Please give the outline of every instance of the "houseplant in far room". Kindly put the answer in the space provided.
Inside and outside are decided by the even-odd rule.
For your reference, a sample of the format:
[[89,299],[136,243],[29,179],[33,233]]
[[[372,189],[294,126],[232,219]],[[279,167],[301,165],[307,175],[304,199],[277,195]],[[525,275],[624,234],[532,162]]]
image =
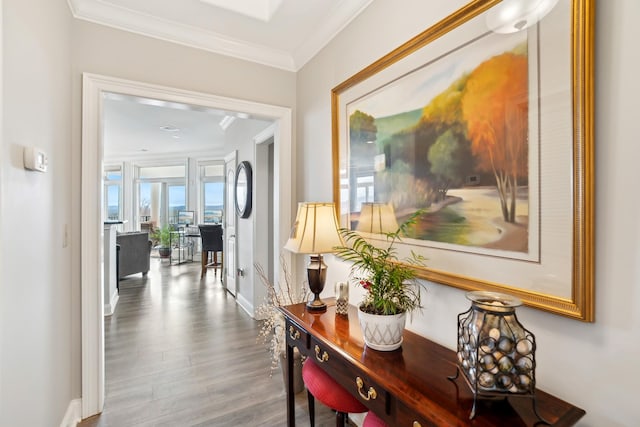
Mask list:
[[160,258],[166,258],[170,257],[171,253],[171,229],[170,225],[166,224],[155,230],[153,237],[158,241],[158,250]]
[[[281,275],[283,281],[276,286],[269,278],[263,267],[259,264],[254,264],[255,269],[267,292],[264,302],[256,308],[256,316],[261,322],[258,338],[268,345],[271,358],[271,374],[280,365],[282,369],[283,378],[286,384],[285,362],[286,352],[285,319],[278,307],[306,302],[308,298],[305,283],[295,286],[292,282],[291,275],[284,259],[280,257]],[[294,347],[294,392],[298,393],[304,389],[304,384],[302,378],[302,358],[298,350]]]
[[393,232],[383,233],[384,243],[377,246],[355,231],[344,228],[340,230],[346,246],[338,247],[335,254],[352,263],[351,278],[356,280],[366,291],[364,298],[359,307],[358,314],[366,346],[376,350],[389,351],[400,348],[407,314],[421,307],[420,283],[416,279],[416,268],[424,267],[425,258],[412,251],[408,257],[399,258],[395,245],[424,212],[418,210]]

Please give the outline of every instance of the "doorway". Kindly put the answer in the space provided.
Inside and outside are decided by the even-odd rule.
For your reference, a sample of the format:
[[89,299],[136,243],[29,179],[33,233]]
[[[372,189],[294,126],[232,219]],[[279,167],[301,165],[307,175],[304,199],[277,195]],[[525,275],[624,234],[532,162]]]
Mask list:
[[282,246],[286,241],[292,218],[292,200],[296,190],[292,186],[292,118],[291,109],[282,107],[234,99],[162,86],[85,73],[83,77],[82,118],[81,254],[82,390],[82,413],[83,419],[102,411],[104,403],[104,330],[102,286],[95,286],[102,283],[101,263],[102,231],[103,214],[101,210],[102,200],[102,172],[104,144],[100,131],[102,127],[101,116],[102,104],[105,93],[119,93],[174,102],[198,105],[225,110],[242,111],[274,121],[274,162],[277,173],[274,178],[275,214],[271,225],[274,231],[275,240]]
[[277,283],[276,277],[280,264],[278,259],[273,255],[278,253],[277,239],[274,240],[273,227],[268,226],[273,222],[275,213],[274,206],[275,195],[274,190],[275,169],[274,146],[274,133],[275,129],[272,125],[254,138],[255,159],[256,167],[255,191],[256,195],[255,200],[256,210],[262,214],[256,219],[255,228],[254,261],[262,267],[268,280],[272,283]]

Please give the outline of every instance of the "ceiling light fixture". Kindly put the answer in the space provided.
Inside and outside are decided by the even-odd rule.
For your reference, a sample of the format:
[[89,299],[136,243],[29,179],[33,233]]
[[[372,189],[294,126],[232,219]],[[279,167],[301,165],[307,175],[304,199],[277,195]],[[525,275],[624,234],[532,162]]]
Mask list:
[[139,104],[144,105],[159,107],[167,107],[167,102],[162,100],[153,99],[140,97],[134,97],[135,101]]
[[167,108],[171,108],[173,109],[187,111],[194,110],[196,110],[189,105],[187,105],[182,103],[172,102],[166,102],[165,107]]
[[559,0],[504,0],[492,8],[487,12],[486,19],[487,25],[491,31],[504,34],[518,32],[536,24],[538,22],[553,9]]
[[124,101],[128,100],[126,96],[121,94],[108,92],[103,92],[103,97],[105,100],[118,101]]
[[228,116],[223,117],[223,118],[219,123],[220,126],[225,132],[231,124],[236,120],[236,117],[227,115]]

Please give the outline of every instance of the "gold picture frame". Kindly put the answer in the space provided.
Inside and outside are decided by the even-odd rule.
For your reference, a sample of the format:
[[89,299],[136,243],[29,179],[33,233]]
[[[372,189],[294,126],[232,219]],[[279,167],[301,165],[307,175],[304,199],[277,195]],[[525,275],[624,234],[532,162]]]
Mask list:
[[[401,199],[393,190],[381,191],[378,183],[379,173],[391,171],[395,167],[393,151],[397,140],[387,128],[386,114],[394,114],[395,122],[404,122],[403,132],[417,132],[418,124],[425,120],[427,99],[424,109],[416,108],[411,120],[399,93],[416,94],[418,86],[434,86],[434,75],[446,75],[451,85],[474,74],[467,69],[462,75],[449,72],[478,51],[490,60],[501,48],[498,43],[518,43],[512,50],[525,50],[527,57],[527,86],[523,100],[512,95],[506,110],[523,110],[528,151],[526,159],[526,195],[523,199],[527,227],[517,251],[484,249],[492,245],[478,244],[459,245],[456,240],[433,243],[422,238],[403,239],[404,251],[415,251],[427,257],[427,268],[418,270],[421,278],[466,290],[485,290],[505,292],[520,298],[525,305],[587,322],[594,322],[594,82],[593,77],[595,0],[559,0],[555,8],[539,21],[525,27],[523,36],[512,35],[514,41],[497,35],[502,30],[490,27],[492,13],[500,6],[501,0],[475,0],[440,21],[332,89],[331,96],[334,200],[342,226],[354,228],[363,202],[382,202],[392,205],[391,198]],[[361,140],[379,148],[357,149],[354,130],[362,131],[353,119],[367,107],[374,111],[376,103],[380,106],[376,114],[362,114],[373,126],[373,135],[364,135]],[[429,164],[430,171],[424,173],[426,158],[421,151],[410,166],[404,165],[405,175],[414,186],[423,174],[435,176],[433,158]],[[369,165],[369,176],[356,176],[355,169],[358,162]],[[460,188],[473,185],[477,175],[469,175]],[[422,185],[435,194],[435,178]],[[412,142],[412,155],[419,151],[416,147],[423,142]],[[512,196],[514,212],[516,195],[520,188],[516,185]],[[481,181],[489,182],[491,173],[486,171]],[[376,200],[378,193],[385,193],[386,200]],[[469,161],[478,169],[479,157]],[[474,135],[466,129],[463,135]],[[496,227],[501,234],[504,228]]]

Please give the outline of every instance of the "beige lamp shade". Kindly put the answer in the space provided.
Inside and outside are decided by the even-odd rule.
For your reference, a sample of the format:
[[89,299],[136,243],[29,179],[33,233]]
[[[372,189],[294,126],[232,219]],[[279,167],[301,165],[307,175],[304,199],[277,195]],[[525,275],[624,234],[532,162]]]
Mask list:
[[374,234],[381,234],[395,232],[399,226],[396,219],[393,207],[391,204],[381,203],[363,203],[362,205],[358,223],[356,229],[356,231]]
[[289,239],[284,248],[294,253],[311,254],[333,253],[335,247],[344,245],[338,230],[338,223],[335,211],[334,203],[321,203],[303,202],[298,204],[298,210],[295,222]]

